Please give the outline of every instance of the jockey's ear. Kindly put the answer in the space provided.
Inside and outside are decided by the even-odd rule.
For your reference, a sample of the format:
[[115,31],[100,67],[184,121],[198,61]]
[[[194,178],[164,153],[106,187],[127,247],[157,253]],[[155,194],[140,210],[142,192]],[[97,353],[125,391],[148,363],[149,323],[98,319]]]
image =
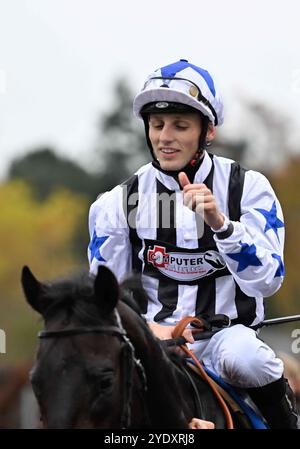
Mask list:
[[112,312],[112,310],[116,307],[119,296],[119,285],[117,280],[115,276],[110,269],[103,265],[98,266],[98,272],[95,281],[94,287],[97,304],[102,314],[106,315]]
[[35,277],[31,271],[28,266],[24,266],[22,270],[21,282],[26,299],[30,306],[39,313],[42,314],[43,309],[43,305],[41,299],[41,294],[43,290],[43,285]]

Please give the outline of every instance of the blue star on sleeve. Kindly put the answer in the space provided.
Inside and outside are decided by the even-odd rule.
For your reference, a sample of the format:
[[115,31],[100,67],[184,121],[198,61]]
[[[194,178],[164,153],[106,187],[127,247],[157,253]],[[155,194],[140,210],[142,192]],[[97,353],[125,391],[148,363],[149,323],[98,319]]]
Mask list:
[[276,202],[274,201],[270,211],[266,210],[267,209],[255,208],[255,210],[256,210],[262,214],[265,218],[266,219],[266,223],[264,231],[266,233],[269,229],[273,229],[279,241],[278,230],[278,228],[284,227],[284,223],[277,217],[277,213]]
[[241,247],[242,247],[240,252],[236,253],[230,253],[226,255],[230,257],[230,258],[238,262],[237,272],[243,271],[245,269],[249,266],[261,266],[262,264],[261,262],[256,255],[256,246],[253,244],[249,245],[245,243],[240,242]]
[[100,252],[101,247],[104,243],[109,237],[110,236],[106,236],[98,237],[95,230],[94,231],[93,236],[91,241],[89,245],[89,248],[91,252],[91,261],[95,258],[100,261],[106,262],[106,261],[102,256]]
[[274,277],[284,277],[285,273],[284,265],[282,260],[280,256],[278,254],[274,253],[273,252],[272,257],[275,259],[279,262],[279,265]]

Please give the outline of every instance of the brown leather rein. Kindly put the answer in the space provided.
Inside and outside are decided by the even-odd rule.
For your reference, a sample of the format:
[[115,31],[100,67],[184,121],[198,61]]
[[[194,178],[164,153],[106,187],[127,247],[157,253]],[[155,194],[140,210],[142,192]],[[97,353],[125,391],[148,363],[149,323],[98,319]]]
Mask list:
[[[230,411],[226,403],[221,395],[217,389],[214,382],[208,375],[203,367],[202,363],[197,359],[191,350],[189,350],[185,343],[179,346],[195,363],[199,370],[201,376],[207,383],[216,397],[224,414],[226,422],[227,429],[234,429],[234,425]],[[206,328],[205,322],[200,319],[195,317],[188,316],[179,321],[172,333],[172,337],[175,338],[182,337],[184,331],[188,325],[192,323],[197,325],[198,328],[192,329],[192,333],[204,332]]]

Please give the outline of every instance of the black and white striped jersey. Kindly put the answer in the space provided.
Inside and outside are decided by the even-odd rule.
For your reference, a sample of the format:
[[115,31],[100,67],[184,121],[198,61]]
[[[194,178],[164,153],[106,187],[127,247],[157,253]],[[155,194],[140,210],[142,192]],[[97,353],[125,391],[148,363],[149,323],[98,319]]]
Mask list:
[[232,221],[234,230],[230,236],[222,240],[204,223],[201,213],[195,213],[183,204],[183,193],[176,179],[158,170],[150,163],[140,168],[129,180],[100,196],[91,207],[89,217],[90,242],[88,253],[91,273],[96,274],[99,264],[106,264],[120,279],[134,270],[142,273],[143,284],[149,296],[148,308],[143,311],[147,320],[161,322],[172,325],[187,315],[198,316],[209,316],[220,313],[228,315],[235,324],[255,325],[264,319],[264,298],[272,295],[280,288],[284,274],[283,256],[284,228],[281,206],[268,180],[258,172],[244,169],[234,161],[205,152],[203,161],[195,175],[194,183],[204,183],[212,190],[220,211]]

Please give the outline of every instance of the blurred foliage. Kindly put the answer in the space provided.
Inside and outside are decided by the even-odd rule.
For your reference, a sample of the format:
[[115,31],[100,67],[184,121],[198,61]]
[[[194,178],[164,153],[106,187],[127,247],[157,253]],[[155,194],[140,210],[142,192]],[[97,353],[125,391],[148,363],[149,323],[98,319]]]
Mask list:
[[212,150],[207,150],[217,155],[224,157],[226,157],[244,164],[247,153],[248,147],[248,141],[240,139],[234,140],[230,140],[222,138],[222,139],[217,136],[215,140],[212,144]]
[[[98,194],[112,188],[130,176],[137,168],[151,160],[145,138],[143,123],[132,116],[132,93],[125,80],[118,80],[113,93],[112,108],[100,118],[98,140],[87,169],[68,159],[60,156],[51,148],[43,147],[34,149],[21,158],[14,160],[9,171],[7,183],[0,185],[0,199],[1,211],[0,234],[1,249],[0,258],[0,327],[7,332],[7,352],[6,359],[15,360],[32,355],[36,342],[37,316],[25,302],[20,286],[21,265],[28,264],[41,281],[62,276],[83,266],[87,267],[86,250],[88,243],[87,219],[89,206],[96,198]],[[273,298],[267,299],[268,317],[300,312],[300,282],[297,270],[297,258],[300,241],[298,230],[300,225],[300,159],[291,160],[285,167],[281,158],[281,169],[271,173],[273,163],[267,164],[268,153],[262,158],[258,157],[257,146],[253,144],[252,137],[228,139],[221,136],[214,143],[210,152],[231,158],[267,174],[282,204],[286,221],[286,280],[279,292]],[[280,150],[285,160],[289,160],[288,148],[284,144],[286,133],[286,120],[270,117],[270,110],[254,103],[247,108],[255,115],[267,143],[271,140],[274,148],[280,136]],[[254,136],[259,126],[247,126]],[[279,148],[272,155],[272,160],[277,158]]]
[[99,161],[99,170],[103,191],[110,189],[122,182],[132,175],[134,171],[151,160],[150,153],[145,141],[144,127],[143,123],[134,117],[132,111],[132,101],[133,95],[126,81],[122,79],[116,82],[113,94],[113,108],[101,117],[99,125],[99,143],[96,149],[97,158]]
[[20,283],[21,270],[23,265],[29,265],[40,279],[50,279],[66,273],[71,273],[78,265],[78,259],[74,258],[72,249],[74,238],[78,231],[78,224],[85,220],[86,202],[85,198],[65,190],[58,190],[49,196],[47,200],[41,203],[36,200],[30,187],[23,180],[14,180],[1,185],[0,190],[1,219],[0,224],[0,289],[1,293],[0,302],[0,328],[4,329],[7,335],[7,358],[17,357],[22,358],[32,354],[33,345],[32,323],[36,322],[36,316],[33,320],[33,314],[23,298]]
[[77,195],[79,194],[84,196],[85,200],[81,218],[78,223],[76,235],[73,236],[72,245],[76,259],[81,262],[86,261],[86,251],[87,243],[89,239],[87,225],[87,218],[89,206],[96,198],[101,191],[105,187],[101,181],[101,174],[96,174],[90,173],[76,163],[64,157],[59,156],[51,148],[37,148],[24,156],[13,161],[8,173],[8,179],[14,180],[21,179],[27,183],[31,188],[32,194],[36,200],[42,203],[47,200],[59,189],[64,189]]
[[292,129],[292,121],[283,115],[282,111],[264,102],[247,99],[243,101],[245,111],[244,118],[247,122],[245,133],[247,137],[248,145],[247,151],[245,155],[245,164],[252,168],[269,174],[278,169],[280,170],[290,156],[292,148],[289,139]]
[[13,161],[9,170],[8,175],[8,179],[22,179],[28,182],[32,187],[33,193],[38,200],[43,201],[58,188],[65,188],[76,193],[84,194],[90,197],[91,199],[96,197],[100,190],[99,181],[99,177],[95,175],[88,173],[76,163],[64,157],[59,156],[50,148],[42,148],[44,147],[33,150],[24,156]]
[[286,273],[285,280],[282,287],[276,294],[274,299],[276,311],[282,314],[300,314],[300,278],[298,270],[298,256],[300,249],[300,235],[299,231],[300,227],[300,157],[290,157],[280,171],[276,171],[273,175],[269,176],[271,182],[282,205],[285,221],[285,229],[286,233],[285,240],[285,265]]

